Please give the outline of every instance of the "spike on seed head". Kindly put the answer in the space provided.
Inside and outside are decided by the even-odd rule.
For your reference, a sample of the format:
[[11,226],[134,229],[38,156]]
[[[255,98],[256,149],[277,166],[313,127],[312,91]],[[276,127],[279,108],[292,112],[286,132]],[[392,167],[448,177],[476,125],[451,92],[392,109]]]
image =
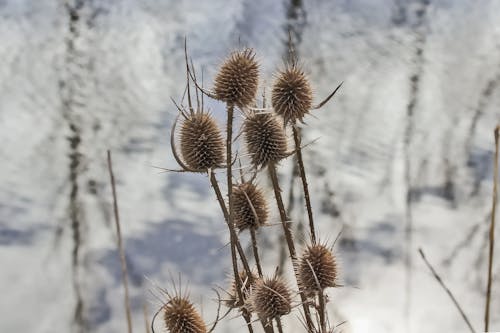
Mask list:
[[312,245],[308,245],[301,257],[299,258],[297,266],[297,271],[299,287],[306,295],[311,296],[329,287],[335,287],[338,273],[337,261],[331,250],[327,246],[320,244],[316,244]]
[[252,229],[256,230],[267,222],[268,214],[268,206],[264,195],[260,189],[251,182],[244,182],[244,183],[237,185],[233,189],[233,209],[235,226],[241,231],[248,229]]
[[191,302],[185,297],[177,295],[169,300],[163,307],[165,325],[169,332],[174,333],[206,333],[207,329],[203,320]]
[[270,319],[285,315],[291,312],[292,304],[291,306],[292,298],[291,291],[283,279],[277,276],[270,278],[260,278],[256,280],[254,285],[252,288],[249,299],[251,310],[263,318]]
[[[239,275],[242,282],[242,288],[243,302],[246,303],[248,297],[252,286],[251,282],[255,280],[256,276],[252,273],[251,279],[248,276],[246,270],[242,270],[244,271],[240,271]],[[231,308],[235,308],[238,307],[238,293],[236,289],[236,282],[233,277],[233,279],[231,283],[231,287],[229,292],[230,298],[226,301],[226,305]]]
[[273,86],[272,93],[272,105],[276,113],[284,118],[285,124],[290,123],[294,124],[297,120],[302,121],[303,117],[312,109],[312,90],[307,77],[302,69],[294,63],[290,65],[287,65],[285,69],[279,72]]
[[257,92],[259,76],[259,67],[255,57],[255,52],[250,48],[233,52],[223,63],[216,76],[214,81],[214,90],[216,98],[229,104],[233,104],[241,108],[249,105],[254,102]]
[[274,163],[286,157],[287,153],[287,139],[283,128],[278,121],[276,117],[269,113],[250,112],[246,117],[243,126],[244,137],[246,142],[247,149],[251,156],[251,162],[256,167],[262,166],[263,167],[270,163]]
[[207,113],[198,112],[196,113],[191,113],[183,120],[180,132],[180,141],[182,158],[188,167],[197,171],[204,171],[207,169],[214,169],[220,167],[224,161],[224,143],[222,135],[216,122],[211,115]]

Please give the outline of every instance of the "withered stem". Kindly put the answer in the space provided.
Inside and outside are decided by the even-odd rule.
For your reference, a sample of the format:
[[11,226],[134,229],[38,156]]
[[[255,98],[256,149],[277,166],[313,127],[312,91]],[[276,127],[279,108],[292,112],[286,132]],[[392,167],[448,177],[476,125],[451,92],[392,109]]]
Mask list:
[[[295,263],[297,259],[297,257],[294,243],[288,220],[282,198],[275,164],[272,163],[268,165],[268,170],[271,180],[280,216],[285,237],[288,247],[292,263],[292,267],[295,267]],[[314,331],[314,327],[311,319],[311,315],[306,300],[305,294],[301,291],[300,292],[301,301],[305,316],[308,329],[309,332]],[[297,273],[294,268],[295,273],[295,277],[298,285],[298,278]]]
[[[233,198],[232,191],[233,187],[232,176],[232,134],[233,128],[234,108],[234,104],[227,104],[227,122],[226,151],[227,180],[228,202],[228,206],[227,223],[230,230],[231,253],[234,276],[238,293],[238,304],[243,305],[244,299],[242,293],[242,282],[239,273],[236,255],[236,244],[239,243],[237,235],[235,231],[233,216]],[[251,316],[246,308],[242,307],[242,312],[250,333],[253,332],[251,321]],[[251,279],[251,275],[250,268],[245,267],[249,279]],[[244,253],[240,253],[240,256],[244,257]]]
[[113,205],[115,221],[117,232],[118,243],[118,247],[120,258],[123,284],[124,288],[124,300],[126,313],[128,333],[132,333],[132,324],[130,304],[129,296],[128,281],[127,267],[124,248],[121,232],[116,190],[115,180],[112,165],[111,153],[108,149],[107,154],[108,169],[110,177],[113,199]]
[[493,191],[492,200],[492,209],[490,225],[489,236],[489,248],[488,265],[487,288],[486,294],[485,317],[485,332],[489,332],[490,310],[491,295],[492,285],[492,274],[493,260],[495,237],[495,224],[496,210],[497,196],[498,176],[499,140],[499,136],[500,126],[497,126],[494,131],[495,145],[494,177]]
[[302,183],[304,193],[304,197],[308,214],[311,242],[313,245],[316,244],[316,236],[314,223],[313,219],[313,215],[309,191],[305,170],[303,161],[301,145],[301,131],[296,125],[292,126],[293,132],[293,136],[295,145],[295,149],[299,171],[300,176]]
[[260,258],[258,252],[258,246],[257,242],[256,233],[254,229],[252,228],[250,228],[250,232],[251,236],[252,246],[254,257],[258,272],[260,278],[261,277],[262,279],[263,275],[262,270],[260,262]]

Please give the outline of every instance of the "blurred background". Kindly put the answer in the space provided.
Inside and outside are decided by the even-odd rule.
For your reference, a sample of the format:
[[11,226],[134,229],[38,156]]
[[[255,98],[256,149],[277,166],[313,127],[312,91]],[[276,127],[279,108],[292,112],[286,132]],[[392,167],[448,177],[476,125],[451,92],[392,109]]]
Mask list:
[[[189,54],[208,88],[220,63],[229,52],[242,45],[255,48],[262,70],[261,87],[269,87],[287,52],[288,30],[315,91],[315,101],[321,101],[343,80],[342,89],[327,106],[308,117],[304,142],[316,141],[304,150],[316,221],[322,239],[331,242],[343,231],[335,249],[341,263],[343,287],[329,290],[329,315],[333,323],[347,322],[335,332],[464,332],[468,329],[454,306],[424,265],[417,251],[420,246],[453,292],[477,330],[482,332],[485,296],[494,153],[493,131],[500,118],[500,1],[490,0],[289,0],[183,1],[137,0],[0,0],[0,291],[0,332],[124,332],[126,323],[105,150],[112,150],[131,290],[134,332],[146,332],[143,311],[145,305],[149,319],[160,305],[158,287],[172,288],[171,277],[180,273],[208,323],[215,317],[214,286],[228,286],[230,263],[227,233],[215,198],[204,175],[164,173],[153,167],[176,168],[169,146],[170,128],[177,112],[169,97],[180,100],[185,86],[183,43],[187,36]],[[298,236],[305,216],[300,187],[291,158],[281,164],[280,177]],[[280,227],[270,226],[258,235],[267,272],[272,273],[280,261]],[[492,301],[492,330],[500,331],[500,258],[497,250]],[[242,317],[230,316],[215,330],[221,332],[245,331]],[[301,332],[297,311],[285,325],[286,332]],[[209,100],[207,105],[223,124],[224,106]],[[278,213],[272,204],[272,221],[278,222]]]

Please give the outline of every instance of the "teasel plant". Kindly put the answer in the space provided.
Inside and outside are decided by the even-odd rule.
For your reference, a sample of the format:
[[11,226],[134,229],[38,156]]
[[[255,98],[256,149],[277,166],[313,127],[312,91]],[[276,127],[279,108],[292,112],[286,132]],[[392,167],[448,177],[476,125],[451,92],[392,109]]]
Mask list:
[[[246,322],[249,332],[253,332],[252,315],[256,315],[266,333],[274,332],[274,321],[279,332],[283,331],[281,317],[291,313],[293,292],[276,272],[272,278],[265,277],[259,256],[256,231],[267,224],[269,214],[268,203],[263,191],[253,182],[259,172],[266,170],[271,182],[298,290],[304,325],[307,332],[332,332],[331,328],[327,327],[324,293],[325,288],[336,286],[337,266],[331,250],[316,242],[312,214],[309,212],[312,240],[301,258],[297,256],[295,242],[281,194],[277,169],[282,160],[301,151],[300,138],[296,125],[312,108],[312,93],[307,79],[295,60],[287,69],[290,73],[281,75],[281,88],[277,88],[280,82],[274,84],[272,97],[273,107],[268,110],[264,94],[262,108],[256,107],[256,96],[259,83],[259,66],[254,51],[250,48],[234,51],[223,61],[216,74],[211,89],[205,89],[197,80],[193,64],[189,62],[185,43],[185,53],[187,84],[186,90],[188,106],[174,102],[179,113],[172,127],[171,146],[174,157],[181,167],[180,172],[207,173],[229,229],[233,274],[233,280],[225,304],[231,309],[238,309]],[[233,138],[235,107],[244,116],[240,131],[244,142],[241,146],[246,150],[250,166],[249,171],[254,174],[249,181],[245,180],[240,164],[241,181],[233,182],[233,169],[238,154],[233,153],[233,143],[240,137]],[[203,95],[226,104],[226,135],[225,142],[215,120],[204,108]],[[251,269],[240,242],[238,235],[248,230],[250,234],[257,273]],[[223,195],[215,175],[215,170],[225,169],[227,178],[227,200]],[[293,127],[295,150],[288,151],[287,125]],[[179,144],[175,139],[176,127],[180,118],[181,123]],[[191,83],[195,86],[196,106],[192,104]],[[320,108],[335,94],[340,86],[327,98],[315,108]],[[317,311],[315,325],[310,309],[311,305]],[[313,296],[319,296],[319,307],[311,300]],[[306,186],[305,173],[301,158],[300,163]],[[293,95],[280,97],[279,93],[289,94],[291,89]],[[305,188],[308,205],[310,209],[309,195]],[[238,255],[244,269],[239,269]]]

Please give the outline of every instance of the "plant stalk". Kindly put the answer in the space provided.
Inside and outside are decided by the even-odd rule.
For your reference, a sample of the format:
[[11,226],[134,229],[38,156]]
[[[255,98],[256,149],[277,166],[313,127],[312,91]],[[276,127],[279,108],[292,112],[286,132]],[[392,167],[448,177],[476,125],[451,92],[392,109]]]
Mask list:
[[[288,247],[292,263],[292,267],[295,267],[295,263],[297,259],[297,257],[292,234],[290,229],[288,220],[282,198],[281,194],[281,190],[279,186],[279,182],[276,170],[276,165],[272,163],[268,165],[268,170],[271,180],[280,216],[285,237]],[[311,319],[311,315],[306,300],[305,294],[301,291],[300,292],[301,301],[305,316],[306,320],[307,327],[309,332],[314,331],[314,326]],[[298,285],[298,279],[296,271],[295,273],[295,277]]]
[[308,215],[310,234],[312,245],[316,244],[316,236],[311,203],[308,185],[304,166],[301,145],[301,131],[296,125],[292,126],[295,149],[300,177],[302,182],[303,189],[305,202]]
[[490,314],[491,292],[492,288],[492,279],[493,257],[494,253],[495,233],[495,224],[496,212],[497,194],[498,175],[499,141],[499,136],[500,126],[497,126],[494,131],[495,145],[494,177],[493,191],[492,200],[492,209],[490,225],[489,236],[489,247],[488,268],[487,289],[486,294],[485,317],[485,332],[488,332],[489,328]]
[[122,275],[124,290],[124,300],[126,313],[128,333],[132,333],[132,324],[130,304],[129,295],[128,280],[127,267],[124,248],[121,233],[119,213],[117,199],[115,180],[112,165],[111,153],[108,149],[107,154],[108,168],[109,172],[112,190],[113,200],[113,205],[118,242],[118,248],[120,256]]

